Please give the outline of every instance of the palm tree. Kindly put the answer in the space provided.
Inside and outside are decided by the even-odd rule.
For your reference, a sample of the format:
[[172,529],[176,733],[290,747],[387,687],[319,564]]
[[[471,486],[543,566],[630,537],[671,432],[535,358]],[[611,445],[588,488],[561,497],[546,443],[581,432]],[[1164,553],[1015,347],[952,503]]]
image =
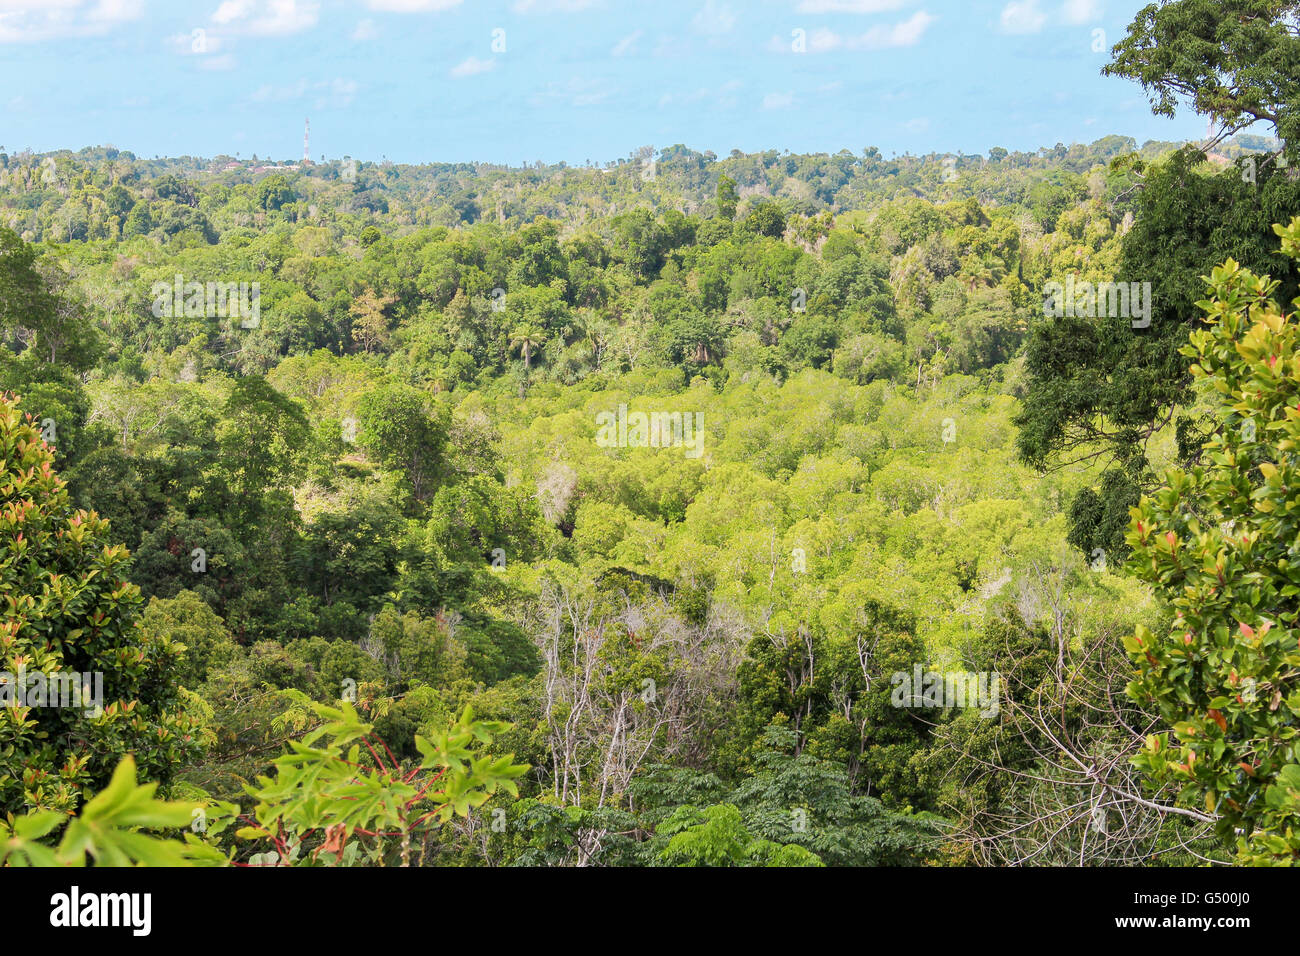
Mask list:
[[964,279],[968,291],[974,292],[979,286],[994,286],[1000,281],[1005,272],[1004,266],[994,260],[969,259],[963,266],[958,277]]
[[526,371],[530,370],[532,350],[541,347],[545,340],[544,333],[531,326],[521,326],[515,330],[511,338],[510,347],[511,351],[519,350],[523,357]]

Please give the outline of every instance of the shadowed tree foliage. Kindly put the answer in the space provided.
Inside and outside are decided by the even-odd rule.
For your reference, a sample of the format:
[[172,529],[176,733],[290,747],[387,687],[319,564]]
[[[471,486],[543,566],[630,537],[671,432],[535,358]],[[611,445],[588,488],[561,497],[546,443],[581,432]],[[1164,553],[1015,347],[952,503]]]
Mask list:
[[1174,428],[1182,460],[1189,461],[1198,454],[1205,424],[1188,409],[1191,379],[1186,358],[1179,353],[1198,317],[1195,290],[1211,264],[1229,257],[1280,280],[1283,295],[1295,295],[1300,278],[1294,264],[1282,255],[1267,226],[1279,209],[1300,209],[1300,183],[1270,166],[1261,166],[1253,184],[1235,167],[1218,173],[1203,163],[1204,155],[1190,147],[1147,169],[1138,202],[1136,222],[1124,239],[1116,281],[1151,283],[1150,327],[1134,328],[1131,316],[1045,316],[1032,326],[1026,350],[1026,368],[1032,380],[1016,420],[1021,459],[1039,468],[1086,461],[1103,464],[1105,474],[1096,490],[1085,490],[1073,504],[1071,541],[1087,553],[1098,547],[1113,555],[1123,555],[1127,510],[1154,481],[1147,455],[1153,436],[1166,427]]
[[[1181,462],[1193,461],[1205,437],[1205,423],[1186,410],[1191,379],[1181,349],[1199,314],[1194,304],[1201,277],[1214,264],[1231,258],[1252,270],[1279,278],[1285,299],[1294,294],[1298,277],[1294,264],[1280,256],[1268,226],[1300,209],[1300,186],[1272,156],[1249,157],[1221,173],[1208,171],[1201,152],[1190,146],[1147,171],[1135,209],[1136,223],[1124,240],[1116,281],[1152,283],[1151,326],[1135,329],[1127,317],[1047,318],[1033,329],[1026,355],[1032,385],[1017,422],[1021,459],[1039,467],[1084,460],[1103,462],[1106,472],[1098,487],[1085,490],[1071,506],[1071,542],[1088,553],[1099,547],[1113,555],[1124,555],[1127,511],[1154,482],[1147,454],[1152,436],[1167,426],[1174,428]],[[1218,139],[1262,121],[1286,142],[1293,163],[1300,136],[1300,4],[1294,0],[1162,0],[1140,10],[1102,73],[1135,80],[1147,91],[1154,114],[1173,117],[1181,100],[1221,125]]]

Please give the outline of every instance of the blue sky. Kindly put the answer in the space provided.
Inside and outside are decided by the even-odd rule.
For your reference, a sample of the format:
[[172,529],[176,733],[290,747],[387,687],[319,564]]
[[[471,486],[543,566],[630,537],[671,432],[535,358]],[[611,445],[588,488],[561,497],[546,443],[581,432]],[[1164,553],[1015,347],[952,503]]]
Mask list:
[[1140,86],[1099,74],[1113,45],[1144,0],[480,0],[0,0],[0,144],[9,150],[71,148],[110,143],[143,156],[236,154],[289,160],[301,155],[304,118],[311,117],[311,155],[402,161],[599,162],[626,156],[641,146],[682,143],[695,149],[829,151],[877,146],[885,153],[984,152],[994,146],[1026,150],[1120,133],[1142,140],[1198,138],[1205,124],[1188,111],[1172,121],[1152,116]]

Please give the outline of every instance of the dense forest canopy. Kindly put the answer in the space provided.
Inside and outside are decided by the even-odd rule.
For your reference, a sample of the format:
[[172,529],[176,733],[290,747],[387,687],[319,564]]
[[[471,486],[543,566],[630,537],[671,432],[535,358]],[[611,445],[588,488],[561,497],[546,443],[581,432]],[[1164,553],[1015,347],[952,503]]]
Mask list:
[[[1292,347],[1300,186],[1277,140],[1244,134],[1201,145],[1124,139],[984,155],[713,153],[646,147],[615,163],[522,166],[138,157],[111,147],[0,156],[0,669],[104,677],[103,698],[78,708],[0,707],[0,834],[14,837],[0,854],[36,863],[82,861],[88,826],[131,792],[160,828],[193,826],[182,840],[104,843],[100,859],[189,862],[475,865],[943,865],[1294,862],[1300,757],[1289,742],[1297,659],[1289,495],[1300,363]],[[1262,45],[1274,52],[1230,103],[1212,89],[1193,102],[1237,134],[1251,118],[1292,126],[1291,33],[1243,26],[1208,72],[1220,77]],[[1110,69],[1146,85],[1160,110],[1208,79],[1188,67],[1197,2],[1182,3],[1189,22],[1139,16]]]

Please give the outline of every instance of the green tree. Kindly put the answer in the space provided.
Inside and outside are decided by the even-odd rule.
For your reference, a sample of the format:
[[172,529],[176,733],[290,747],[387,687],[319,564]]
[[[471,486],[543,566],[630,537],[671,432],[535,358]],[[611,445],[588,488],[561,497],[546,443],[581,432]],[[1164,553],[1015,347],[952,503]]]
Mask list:
[[753,206],[742,227],[755,235],[778,239],[782,237],[786,227],[786,218],[779,204],[771,201],[762,201]]
[[274,174],[265,178],[258,186],[258,204],[267,211],[274,211],[279,210],[286,204],[294,201],[296,197],[294,191],[287,178],[280,174]]
[[938,830],[937,818],[887,810],[877,798],[856,793],[844,765],[806,753],[795,754],[797,738],[793,732],[776,726],[766,729],[756,773],[742,782],[730,796],[730,802],[739,808],[750,831],[765,839],[801,846],[827,864],[857,866],[914,865],[923,861],[931,850]]
[[183,651],[165,634],[150,634],[139,629],[140,593],[124,576],[129,556],[124,547],[110,544],[108,523],[91,513],[72,508],[65,484],[52,470],[52,454],[15,400],[0,397],[0,595],[0,700],[0,763],[19,772],[0,774],[0,813],[29,808],[74,811],[86,796],[105,786],[123,756],[131,752],[147,777],[165,784],[198,748],[180,689],[171,675]]
[[270,512],[283,514],[291,508],[291,488],[302,473],[304,452],[310,430],[303,412],[296,402],[282,395],[260,376],[246,376],[236,381],[224,406],[216,435],[220,453],[214,478],[220,483],[220,492],[228,496],[230,512],[236,521],[251,522]]
[[395,296],[380,296],[368,288],[351,306],[350,311],[354,319],[352,338],[368,353],[387,344],[389,337],[389,325],[385,310],[397,301]]
[[359,439],[369,453],[386,466],[400,469],[407,479],[416,500],[423,501],[436,491],[436,483],[443,470],[444,451],[448,436],[448,423],[443,412],[435,412],[424,393],[410,386],[393,384],[379,387],[364,395],[358,403]]
[[1295,0],[1162,0],[1140,9],[1123,40],[1114,47],[1112,60],[1102,73],[1137,80],[1149,94],[1154,114],[1173,117],[1180,99],[1188,100],[1195,111],[1219,121],[1230,134],[1260,121],[1271,123],[1278,135],[1291,144],[1293,159],[1295,146],[1300,140],[1300,40],[1296,26],[1300,3]]
[[1137,206],[1137,221],[1124,240],[1115,280],[1150,284],[1149,326],[1135,329],[1132,315],[1048,315],[1033,323],[1024,356],[1031,383],[1016,421],[1018,450],[1023,461],[1044,469],[1088,461],[1101,465],[1100,494],[1087,488],[1073,505],[1072,540],[1087,553],[1098,547],[1115,557],[1127,551],[1122,534],[1128,507],[1155,484],[1147,453],[1154,435],[1171,427],[1184,463],[1197,457],[1203,437],[1200,420],[1191,410],[1189,363],[1180,351],[1196,321],[1195,292],[1199,273],[1229,257],[1256,271],[1269,272],[1281,281],[1284,295],[1296,294],[1300,273],[1268,236],[1269,215],[1300,205],[1300,184],[1269,167],[1261,168],[1255,185],[1244,181],[1239,169],[1220,171],[1207,168],[1196,150],[1185,150],[1148,169]]
[[193,591],[183,590],[174,598],[152,598],[144,611],[141,620],[142,630],[157,640],[165,638],[175,643],[182,652],[171,677],[188,689],[195,689],[207,678],[208,672],[227,665],[239,654],[239,649],[221,618]]
[[153,228],[153,222],[148,203],[142,201],[135,204],[130,211],[123,226],[123,238],[129,238],[147,235]]
[[660,830],[673,835],[659,857],[662,864],[683,867],[699,866],[718,867],[736,866],[747,867],[814,867],[823,865],[816,855],[799,846],[755,837],[744,825],[740,811],[734,806],[723,804],[698,810],[692,807],[682,807],[660,825]]
[[668,238],[664,230],[649,211],[641,208],[618,216],[612,220],[615,236],[611,245],[614,256],[625,264],[642,280],[648,281],[657,276],[664,263],[664,257],[669,247]]
[[415,738],[421,761],[410,769],[395,762],[349,702],[335,708],[311,703],[300,695],[293,695],[313,716],[324,720],[274,763],[274,775],[259,777],[259,786],[249,790],[257,802],[253,810],[255,823],[236,832],[240,838],[270,845],[252,861],[272,865],[349,865],[368,864],[423,865],[430,846],[429,835],[454,818],[466,818],[498,791],[518,795],[516,781],[529,767],[513,763],[513,754],[496,756],[482,752],[509,724],[476,720],[468,707],[456,722]]
[[12,336],[16,349],[20,344],[18,337],[21,330],[39,328],[53,317],[55,305],[36,266],[36,249],[9,229],[0,226],[0,333]]
[[518,350],[523,358],[526,371],[530,370],[533,350],[541,347],[545,340],[545,335],[535,328],[527,326],[520,326],[511,335],[510,346],[511,350]]
[[[454,819],[466,819],[496,794],[518,795],[517,780],[529,767],[485,751],[510,724],[474,719],[470,709],[416,737],[419,762],[401,764],[348,702],[337,709],[312,702],[299,693],[286,693],[291,709],[281,717],[306,731],[288,752],[273,762],[273,776],[259,775],[256,786],[245,786],[253,801],[250,824],[233,831],[240,808],[234,803],[154,800],[157,783],[136,784],[136,763],[129,754],[117,765],[107,786],[70,821],[58,846],[49,846],[65,814],[40,809],[0,821],[0,865],[41,866],[164,866],[227,865],[237,856],[256,866],[424,865],[438,830]],[[188,827],[182,842],[149,833]],[[243,847],[218,848],[231,835],[245,842]]]
[[734,220],[739,200],[736,181],[726,174],[721,174],[717,185],[715,197],[717,205],[718,217],[726,221]]
[[112,185],[105,193],[105,203],[110,215],[117,217],[124,222],[135,203],[128,191],[120,185]]
[[192,827],[202,809],[196,802],[154,800],[158,783],[137,784],[135,760],[128,753],[117,766],[108,785],[89,801],[63,831],[62,838],[55,847],[49,845],[68,816],[53,810],[32,810],[18,817],[0,821],[0,866],[58,867],[113,866],[148,866],[171,867],[224,864],[225,856],[217,848],[203,842],[191,832],[185,833],[184,842],[152,835],[148,832]]
[[[1134,509],[1129,539],[1134,551],[1129,566],[1167,600],[1173,617],[1159,634],[1142,627],[1124,643],[1138,671],[1130,693],[1154,706],[1168,729],[1151,735],[1136,762],[1156,779],[1182,782],[1185,806],[1217,820],[1222,838],[1237,841],[1241,861],[1292,864],[1300,860],[1300,749],[1294,728],[1300,713],[1297,595],[1300,530],[1300,344],[1295,313],[1285,313],[1272,299],[1279,283],[1253,274],[1231,259],[1208,276],[1210,298],[1202,303],[1211,327],[1194,332],[1184,353],[1193,359],[1192,373],[1213,387],[1217,432],[1206,445],[1206,466],[1168,472],[1164,486]],[[1300,219],[1276,228],[1287,254],[1300,259]]]

